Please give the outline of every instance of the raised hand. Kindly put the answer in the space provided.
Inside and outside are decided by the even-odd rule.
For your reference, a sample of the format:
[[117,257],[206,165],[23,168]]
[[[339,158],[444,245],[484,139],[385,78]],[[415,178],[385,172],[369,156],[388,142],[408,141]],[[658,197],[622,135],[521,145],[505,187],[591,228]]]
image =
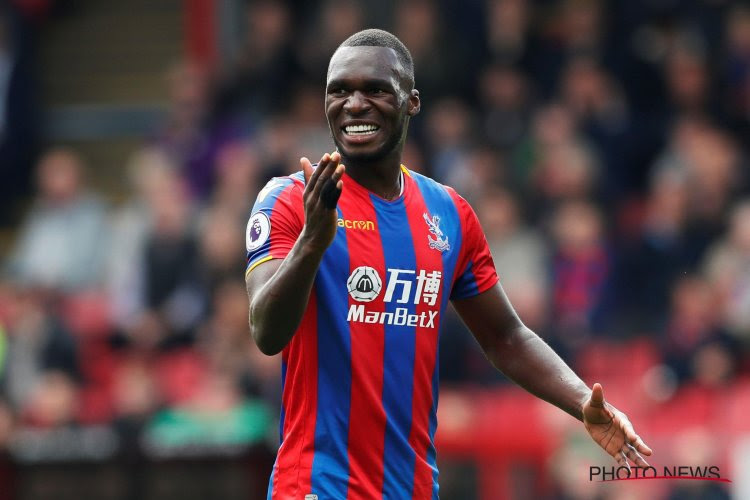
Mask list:
[[343,182],[342,177],[345,170],[345,166],[340,164],[341,158],[337,151],[332,154],[326,153],[321,159],[316,169],[312,168],[310,161],[306,158],[301,158],[300,162],[303,170],[306,184],[303,197],[305,212],[305,226],[300,236],[309,248],[322,253],[332,242],[335,236],[337,227],[337,216],[336,205],[343,189]]
[[652,451],[635,432],[632,425],[626,415],[604,400],[603,391],[601,384],[595,383],[590,398],[583,404],[583,421],[586,429],[594,440],[621,465],[630,469],[629,461],[640,467],[645,467],[649,465],[642,455],[650,456]]

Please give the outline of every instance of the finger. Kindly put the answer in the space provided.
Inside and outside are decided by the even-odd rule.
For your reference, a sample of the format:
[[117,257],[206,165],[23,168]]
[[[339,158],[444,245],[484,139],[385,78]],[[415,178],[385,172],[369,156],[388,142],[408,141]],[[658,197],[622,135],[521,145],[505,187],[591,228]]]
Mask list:
[[340,155],[336,152],[329,156],[329,160],[326,165],[322,168],[319,166],[318,170],[321,170],[315,186],[313,188],[312,195],[317,197],[320,196],[322,190],[326,183],[332,176],[338,167],[338,163],[340,160]]
[[628,443],[631,445],[641,453],[648,456],[652,455],[652,451],[637,434],[634,433],[631,428],[629,432],[626,433]]
[[600,408],[604,408],[604,403],[603,388],[598,382],[593,385],[591,396],[590,395],[591,406]]
[[334,182],[336,184],[338,184],[338,181],[342,178],[344,173],[345,173],[346,168],[343,164],[339,164],[336,168],[331,178]]
[[629,473],[631,469],[626,456],[622,451],[619,451],[615,453],[614,452],[613,456],[618,464],[618,465],[626,467]]
[[343,181],[339,180],[336,182],[332,179],[328,179],[325,183],[320,194],[321,200],[324,206],[329,209],[335,209],[341,194],[342,193]]
[[635,464],[640,467],[648,467],[649,465],[645,459],[641,456],[633,446],[629,445],[625,445],[622,450],[628,459]]
[[309,181],[306,185],[306,190],[312,191],[314,189],[321,174],[324,171],[330,160],[330,155],[326,152],[321,158],[317,166],[310,177]]
[[314,170],[308,158],[303,157],[299,159],[303,172],[306,186],[309,185],[312,174],[313,176]]

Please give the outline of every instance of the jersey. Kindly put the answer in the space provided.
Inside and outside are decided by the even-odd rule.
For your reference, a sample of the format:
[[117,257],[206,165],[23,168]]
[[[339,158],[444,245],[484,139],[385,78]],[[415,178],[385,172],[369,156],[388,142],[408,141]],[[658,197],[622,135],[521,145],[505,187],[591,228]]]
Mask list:
[[[303,318],[291,341],[282,351],[282,400],[279,447],[268,490],[268,499],[317,499],[438,498],[438,475],[434,437],[437,425],[438,383],[438,336],[440,321],[449,299],[469,298],[491,288],[498,280],[488,245],[475,214],[467,202],[452,189],[402,166],[403,192],[391,202],[374,195],[344,173],[344,187],[337,206],[337,234],[323,256]],[[300,172],[291,176],[272,179],[259,194],[247,227],[247,274],[263,261],[286,258],[304,226],[304,175]]]

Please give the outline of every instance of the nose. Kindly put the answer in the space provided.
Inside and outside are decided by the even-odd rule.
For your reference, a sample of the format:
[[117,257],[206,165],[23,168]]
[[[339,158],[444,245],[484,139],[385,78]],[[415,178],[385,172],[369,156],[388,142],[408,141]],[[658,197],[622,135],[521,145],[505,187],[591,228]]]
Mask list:
[[354,115],[362,113],[370,108],[370,104],[365,94],[361,91],[355,90],[348,97],[344,105],[344,109],[349,113]]

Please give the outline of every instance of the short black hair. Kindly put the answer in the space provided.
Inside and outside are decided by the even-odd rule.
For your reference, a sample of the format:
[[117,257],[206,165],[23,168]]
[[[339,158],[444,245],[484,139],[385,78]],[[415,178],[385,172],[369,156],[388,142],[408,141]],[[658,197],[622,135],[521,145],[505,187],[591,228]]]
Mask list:
[[384,47],[392,49],[395,51],[408,79],[411,86],[414,87],[414,68],[412,56],[406,46],[393,34],[384,30],[378,29],[367,29],[358,32],[352,35],[342,42],[337,49],[343,47],[356,47],[361,46]]

